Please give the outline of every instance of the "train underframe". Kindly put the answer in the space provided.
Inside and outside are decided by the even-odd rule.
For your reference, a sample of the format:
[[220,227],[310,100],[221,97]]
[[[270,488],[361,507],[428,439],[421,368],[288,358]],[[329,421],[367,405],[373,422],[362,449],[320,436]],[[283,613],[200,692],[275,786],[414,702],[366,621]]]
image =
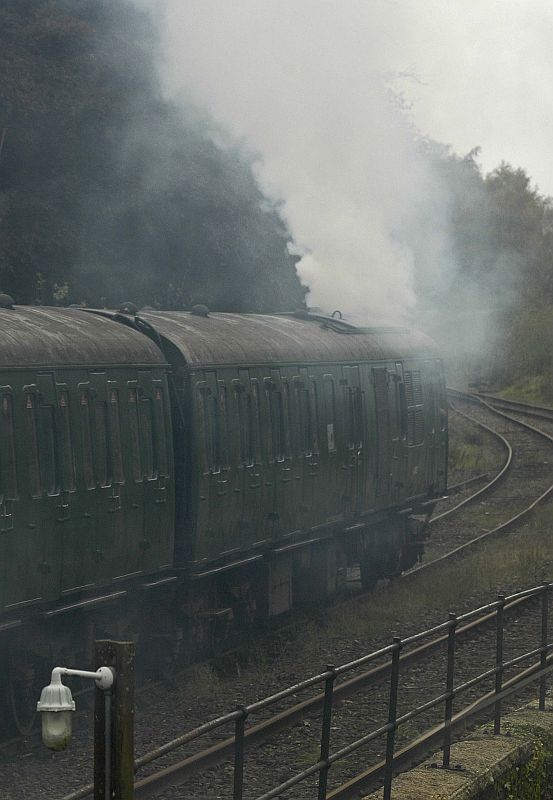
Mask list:
[[5,707],[4,719],[11,718],[16,731],[23,735],[29,733],[37,722],[36,704],[41,686],[45,684],[52,668],[59,665],[87,668],[93,663],[94,640],[105,638],[136,641],[138,671],[157,674],[170,669],[176,664],[190,663],[203,657],[221,652],[258,621],[284,614],[303,604],[323,602],[340,592],[352,580],[360,581],[364,589],[369,589],[383,578],[394,578],[421,560],[433,506],[420,515],[396,513],[370,523],[360,523],[327,531],[323,537],[301,541],[249,560],[232,569],[219,568],[198,578],[183,571],[165,578],[128,586],[122,598],[103,596],[97,604],[81,598],[73,598],[71,607],[31,614],[18,628],[3,631],[2,668],[7,677],[2,700]]

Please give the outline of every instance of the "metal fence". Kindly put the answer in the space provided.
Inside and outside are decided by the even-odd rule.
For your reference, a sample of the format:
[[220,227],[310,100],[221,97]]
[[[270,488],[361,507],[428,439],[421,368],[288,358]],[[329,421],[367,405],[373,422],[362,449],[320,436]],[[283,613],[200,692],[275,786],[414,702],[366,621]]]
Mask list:
[[[136,760],[136,770],[218,728],[234,723],[234,734],[230,742],[234,752],[233,800],[243,800],[247,744],[251,733],[271,730],[271,718],[256,726],[247,725],[255,714],[307,689],[320,685],[324,692],[303,703],[304,712],[322,704],[319,757],[316,762],[269,791],[257,796],[256,800],[271,800],[318,773],[317,800],[347,796],[336,790],[327,795],[328,772],[332,765],[379,738],[385,739],[385,759],[365,772],[363,779],[384,778],[384,800],[390,800],[393,776],[402,761],[422,745],[441,741],[443,768],[450,765],[452,734],[455,727],[485,712],[493,712],[494,733],[500,733],[503,700],[532,683],[538,683],[539,709],[545,709],[547,674],[553,667],[549,654],[553,646],[548,640],[549,600],[553,583],[547,583],[507,596],[499,595],[496,601],[461,615],[450,613],[446,621],[429,629],[405,638],[394,637],[390,645],[340,666],[328,665],[324,671],[272,695],[212,720]],[[331,744],[331,724],[334,705],[346,684],[357,684],[389,673],[387,722],[339,749],[333,750]],[[398,716],[398,695],[404,667],[439,647],[446,647],[446,664],[442,692],[423,703]],[[495,657],[491,666],[471,679],[456,684],[455,662],[459,636],[468,637],[482,625],[495,627]],[[507,611],[523,604],[533,604],[538,615],[539,639],[534,648],[508,660],[504,660],[504,643]],[[401,759],[396,752],[396,736],[400,727],[438,706],[443,706],[443,722],[401,749]],[[494,680],[494,690],[481,695],[467,707],[454,711],[459,697],[480,684]],[[372,665],[371,671],[344,683],[340,679],[358,669]],[[505,672],[512,668],[519,668],[533,659],[531,665],[506,681]],[[83,790],[67,796],[64,800],[77,800],[87,795]],[[373,666],[387,657],[386,662]],[[155,781],[156,773],[148,780]]]

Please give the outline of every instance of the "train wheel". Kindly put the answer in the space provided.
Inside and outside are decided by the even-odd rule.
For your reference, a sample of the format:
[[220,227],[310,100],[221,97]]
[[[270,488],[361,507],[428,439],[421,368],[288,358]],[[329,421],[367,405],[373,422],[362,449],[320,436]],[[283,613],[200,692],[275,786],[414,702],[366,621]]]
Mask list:
[[36,705],[38,698],[36,691],[35,670],[33,665],[28,662],[17,663],[13,661],[9,670],[8,687],[9,704],[14,725],[18,733],[23,736],[29,736],[35,728],[38,715],[36,709]]

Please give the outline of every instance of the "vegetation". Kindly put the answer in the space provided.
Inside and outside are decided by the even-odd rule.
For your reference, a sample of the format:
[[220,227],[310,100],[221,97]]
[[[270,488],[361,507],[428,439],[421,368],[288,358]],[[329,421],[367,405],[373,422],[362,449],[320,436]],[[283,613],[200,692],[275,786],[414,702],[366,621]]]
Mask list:
[[420,313],[428,318],[438,340],[449,344],[453,377],[464,371],[466,380],[484,380],[495,388],[505,388],[518,380],[524,383],[539,375],[545,376],[538,396],[545,400],[544,392],[553,400],[553,333],[550,323],[553,307],[553,200],[538,193],[524,170],[504,163],[488,175],[483,175],[478,163],[478,148],[462,159],[434,143],[426,143],[426,155],[434,164],[448,190],[449,206],[450,251],[439,277],[426,275],[418,258]]
[[494,440],[491,436],[475,428],[474,425],[465,420],[461,416],[450,414],[448,460],[449,486],[458,481],[466,480],[468,475],[481,475],[489,471],[496,469],[502,457],[502,453],[494,451],[490,444]]
[[150,19],[125,0],[4,0],[0,7],[0,284],[17,302],[115,304],[127,300],[173,308],[200,302],[230,310],[267,310],[301,306],[304,295],[286,245],[288,237],[278,215],[259,192],[246,155],[191,106],[185,116],[163,98],[152,60],[154,34]]

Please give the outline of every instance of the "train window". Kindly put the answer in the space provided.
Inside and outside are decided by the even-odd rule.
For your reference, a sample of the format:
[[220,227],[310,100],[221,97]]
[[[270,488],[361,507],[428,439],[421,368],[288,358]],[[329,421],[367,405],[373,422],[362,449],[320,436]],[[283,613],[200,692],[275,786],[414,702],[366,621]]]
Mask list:
[[239,387],[235,393],[239,430],[239,453],[240,463],[244,466],[249,466],[254,463],[253,440],[253,425],[252,402],[251,395],[243,391],[243,387]]
[[139,412],[138,405],[138,395],[136,389],[130,389],[128,397],[129,420],[131,443],[131,451],[133,478],[135,482],[141,482],[143,478],[140,442]]
[[423,444],[424,440],[424,420],[422,384],[420,370],[413,370],[404,372],[405,393],[407,408],[407,444],[410,446],[415,446]]
[[59,492],[59,487],[57,479],[55,443],[55,433],[54,410],[53,406],[39,406],[38,413],[38,425],[39,459],[41,486],[47,494],[52,495]]
[[208,389],[200,389],[200,398],[199,409],[201,420],[201,425],[204,435],[204,472],[212,472],[216,471],[216,421],[216,401],[213,397]]
[[26,419],[28,438],[28,458],[29,484],[32,497],[37,497],[41,496],[40,475],[38,453],[38,443],[36,417],[36,396],[27,393],[25,400]]
[[216,411],[216,462],[220,468],[228,468],[229,464],[228,431],[227,408],[227,392],[225,386],[219,386],[218,393],[218,407]]
[[336,410],[335,387],[333,378],[329,375],[325,376],[323,384],[325,413],[327,448],[328,452],[336,452]]
[[94,405],[94,433],[95,431],[94,444],[95,478],[98,485],[104,487],[111,484],[108,444],[107,419],[107,404],[103,401],[96,401]]
[[310,406],[311,411],[310,418],[311,424],[310,437],[313,453],[318,454],[319,452],[319,412],[318,389],[316,381],[312,379],[311,383]]
[[124,474],[122,454],[121,437],[119,407],[119,392],[113,388],[110,392],[108,411],[109,433],[109,437],[113,482],[116,484],[124,484]]
[[91,412],[88,392],[84,389],[80,394],[79,406],[80,410],[81,436],[82,460],[83,474],[84,484],[86,489],[91,489],[95,488],[93,460],[92,429],[90,416]]
[[4,393],[1,398],[0,435],[0,459],[1,485],[0,489],[4,500],[13,500],[17,498],[17,486],[15,456],[13,405],[13,399],[11,394]]
[[154,461],[153,431],[152,414],[152,400],[149,398],[142,398],[139,405],[140,409],[140,430],[142,445],[142,452],[143,458],[142,462],[143,470],[143,477],[148,480],[157,478]]
[[59,416],[60,424],[59,428],[61,459],[62,483],[62,487],[64,491],[72,492],[76,490],[75,467],[73,458],[73,454],[69,410],[69,399],[67,391],[60,391],[58,398]]
[[168,463],[167,440],[167,434],[165,422],[165,405],[163,401],[163,392],[161,387],[156,386],[154,396],[154,412],[155,430],[156,434],[155,439],[156,448],[155,449],[157,474],[167,477],[169,474]]
[[309,391],[301,386],[297,386],[297,395],[299,415],[299,439],[301,452],[305,455],[311,455],[312,451],[312,431],[313,427],[312,416],[312,412],[309,395]]
[[357,450],[362,447],[364,436],[363,401],[362,393],[359,387],[346,387],[346,438],[348,450]]
[[287,381],[282,381],[282,403],[283,425],[283,453],[284,457],[289,458],[292,456],[292,435],[293,425],[291,404],[290,389],[289,385]]
[[256,380],[251,380],[251,423],[252,459],[253,463],[262,463],[260,424],[260,409],[259,386]]
[[380,367],[372,370],[374,389],[374,395],[376,411],[376,430],[377,460],[376,491],[377,495],[387,495],[390,490],[391,455],[391,429],[389,395],[389,376],[386,368]]
[[443,434],[447,430],[448,422],[448,406],[446,393],[445,388],[445,384],[440,382],[439,395],[439,402],[440,424],[440,430]]
[[31,394],[26,394],[25,401],[26,416],[28,439],[28,450],[29,484],[32,497],[40,497],[41,493],[40,474],[38,452],[38,443],[36,413],[36,397]]
[[273,383],[267,383],[266,388],[266,394],[269,413],[270,454],[271,461],[284,461],[283,447],[284,441],[284,421],[282,399],[281,392],[277,391]]

